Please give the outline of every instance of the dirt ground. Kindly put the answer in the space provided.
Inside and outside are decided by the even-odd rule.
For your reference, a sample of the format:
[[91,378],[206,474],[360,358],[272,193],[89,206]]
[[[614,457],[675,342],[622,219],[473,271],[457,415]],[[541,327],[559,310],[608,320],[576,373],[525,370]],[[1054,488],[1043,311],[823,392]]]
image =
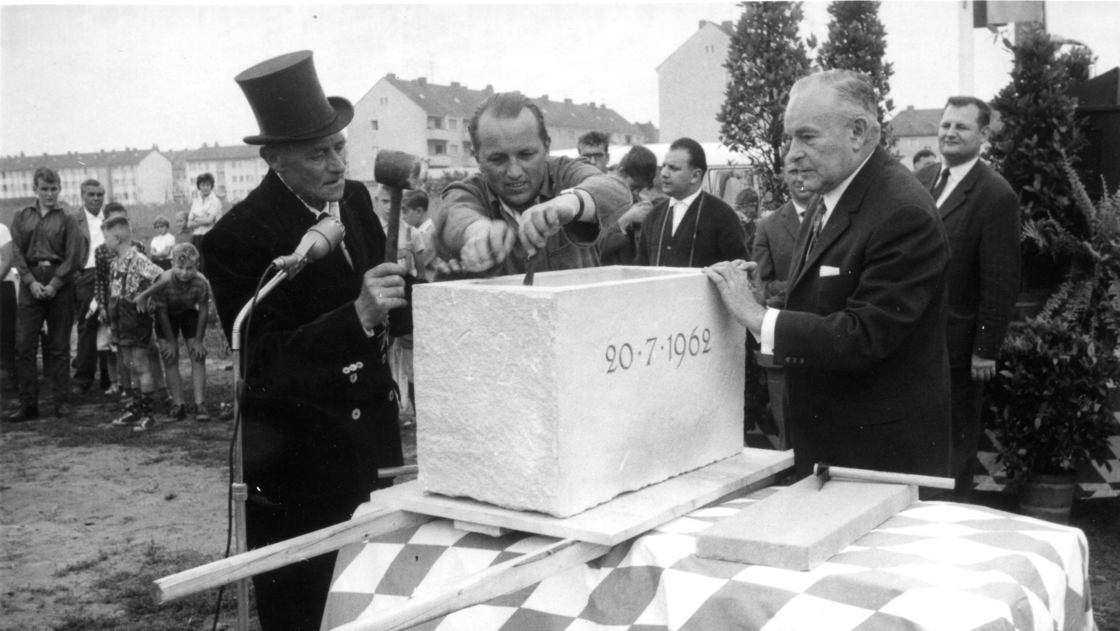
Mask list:
[[[107,425],[120,408],[98,392],[78,398],[75,416],[63,421],[51,417],[19,425],[4,425],[0,437],[0,629],[84,631],[111,629],[120,631],[210,629],[217,592],[212,591],[157,608],[147,594],[152,580],[220,558],[225,550],[227,530],[227,457],[231,423],[217,422],[217,402],[230,400],[232,373],[222,369],[229,361],[215,358],[211,363],[211,423],[181,422],[141,434]],[[1090,542],[1090,581],[1099,630],[1120,631],[1120,498],[1080,501],[1074,508],[1073,524],[1085,530]],[[982,493],[977,501],[1014,512],[1015,496],[1004,493]],[[235,626],[235,606],[227,592],[219,629]],[[405,427],[406,459],[415,463],[415,427]],[[11,392],[4,393],[3,409],[11,409]]]

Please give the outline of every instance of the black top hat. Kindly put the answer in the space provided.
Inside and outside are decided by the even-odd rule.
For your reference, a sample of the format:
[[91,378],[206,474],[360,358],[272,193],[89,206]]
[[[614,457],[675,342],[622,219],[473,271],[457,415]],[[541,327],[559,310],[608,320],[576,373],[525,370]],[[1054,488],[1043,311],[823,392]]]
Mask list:
[[245,137],[243,142],[253,145],[275,144],[314,139],[334,134],[347,126],[353,118],[354,110],[350,101],[340,97],[325,97],[314,66],[311,51],[299,51],[276,57],[260,63],[240,73],[235,79],[246,96],[255,115],[261,134]]

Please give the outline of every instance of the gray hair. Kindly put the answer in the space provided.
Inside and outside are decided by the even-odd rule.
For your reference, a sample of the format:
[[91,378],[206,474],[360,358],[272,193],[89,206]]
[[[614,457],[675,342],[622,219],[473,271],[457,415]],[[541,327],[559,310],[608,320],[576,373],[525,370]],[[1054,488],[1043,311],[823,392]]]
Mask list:
[[881,131],[881,127],[878,122],[878,95],[869,77],[865,74],[851,70],[833,69],[812,74],[802,78],[795,83],[790,92],[791,99],[795,94],[813,87],[827,87],[835,93],[839,108],[838,114],[853,119],[864,119],[868,125],[869,135],[877,144]]

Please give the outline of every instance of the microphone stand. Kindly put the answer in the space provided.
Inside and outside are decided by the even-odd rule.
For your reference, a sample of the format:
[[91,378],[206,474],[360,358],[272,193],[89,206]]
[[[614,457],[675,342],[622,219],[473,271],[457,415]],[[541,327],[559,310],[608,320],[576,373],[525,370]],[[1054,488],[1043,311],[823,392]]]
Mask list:
[[[257,302],[263,299],[284,280],[288,278],[288,270],[281,270],[268,283],[264,285],[254,298],[244,305],[234,322],[231,333],[231,345],[233,357],[234,403],[234,451],[233,480],[231,484],[231,495],[234,507],[235,555],[247,552],[247,526],[246,515],[247,487],[244,482],[241,406],[244,384],[241,372],[242,360],[242,347],[241,328],[243,323],[248,320]],[[247,630],[249,626],[249,577],[237,580],[237,602],[238,630]]]

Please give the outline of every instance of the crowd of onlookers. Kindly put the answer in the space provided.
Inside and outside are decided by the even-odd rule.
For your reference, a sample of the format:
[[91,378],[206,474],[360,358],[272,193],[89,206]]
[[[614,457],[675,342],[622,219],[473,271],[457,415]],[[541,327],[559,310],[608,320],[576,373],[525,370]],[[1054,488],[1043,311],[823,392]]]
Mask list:
[[[161,215],[152,222],[155,234],[147,244],[132,237],[136,227],[125,206],[117,202],[105,203],[105,188],[94,178],[81,183],[82,208],[69,208],[59,202],[60,179],[52,169],[41,166],[33,176],[37,201],[15,213],[9,224],[0,226],[0,365],[6,412],[2,420],[13,424],[40,417],[40,348],[42,383],[46,385],[56,418],[72,416],[73,406],[91,391],[100,391],[121,408],[110,423],[140,431],[151,430],[159,422],[176,422],[191,418],[202,423],[211,419],[206,397],[206,332],[211,319],[211,294],[197,242],[222,214],[222,203],[213,193],[214,177],[205,173],[196,179],[199,193],[190,210],[175,214],[178,235],[171,233],[171,222]],[[191,362],[192,403],[187,402],[179,367],[181,339]],[[229,419],[232,410],[223,404],[218,418]],[[76,325],[78,342],[72,354],[71,343]]]

